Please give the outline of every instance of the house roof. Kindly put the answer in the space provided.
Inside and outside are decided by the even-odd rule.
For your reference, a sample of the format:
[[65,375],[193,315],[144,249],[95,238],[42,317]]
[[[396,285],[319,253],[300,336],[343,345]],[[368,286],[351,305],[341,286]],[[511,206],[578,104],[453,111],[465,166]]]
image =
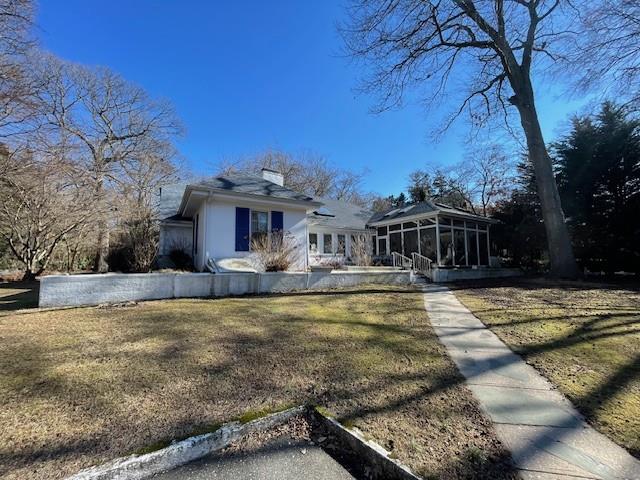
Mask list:
[[257,176],[238,174],[216,177],[199,182],[189,184],[189,186],[196,189],[198,188],[223,190],[236,193],[265,196],[282,199],[301,201],[313,201],[311,197],[274,183]]
[[185,183],[177,183],[162,186],[160,189],[159,210],[159,217],[164,220],[181,220],[183,219],[178,213],[181,201],[187,184]]
[[323,198],[314,198],[324,205],[307,216],[310,224],[313,225],[335,228],[358,230],[364,230],[368,221],[372,214],[371,210],[369,210],[361,206],[338,200]]
[[463,209],[440,203],[433,202],[429,200],[402,207],[393,208],[380,212],[376,213],[369,219],[368,224],[371,224],[407,218],[429,213],[448,214],[467,218],[471,218],[487,222],[492,223],[491,219],[478,215]]
[[215,177],[198,182],[188,183],[179,183],[163,186],[160,193],[159,212],[161,219],[178,221],[186,219],[179,214],[181,204],[187,187],[192,190],[217,190],[237,194],[263,196],[277,199],[304,202],[313,202],[312,198],[264,179],[258,176],[236,174],[224,176]]

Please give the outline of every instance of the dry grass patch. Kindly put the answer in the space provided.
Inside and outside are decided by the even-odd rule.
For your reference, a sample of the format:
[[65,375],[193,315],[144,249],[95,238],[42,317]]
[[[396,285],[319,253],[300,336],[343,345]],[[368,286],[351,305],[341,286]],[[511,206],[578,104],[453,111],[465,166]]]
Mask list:
[[455,292],[458,298],[513,349],[521,354],[563,392],[578,408],[595,427],[640,458],[640,292],[633,288],[582,282],[559,282],[523,279],[506,282],[485,282],[459,286]]
[[38,478],[60,478],[87,466],[202,431],[251,412],[267,411],[291,404],[312,403],[325,406],[347,424],[356,425],[425,477],[444,478],[513,478],[508,461],[486,418],[482,415],[429,325],[419,292],[404,287],[370,289],[227,299],[154,301],[120,308],[85,308],[0,316],[0,429],[5,434],[0,449],[0,476],[13,479]]

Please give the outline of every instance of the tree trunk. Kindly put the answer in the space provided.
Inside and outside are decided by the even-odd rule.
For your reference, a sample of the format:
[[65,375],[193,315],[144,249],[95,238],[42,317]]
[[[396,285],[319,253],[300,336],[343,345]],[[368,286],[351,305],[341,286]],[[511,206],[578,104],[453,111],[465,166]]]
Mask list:
[[107,260],[109,249],[109,234],[107,221],[103,212],[99,212],[101,217],[98,221],[98,228],[97,249],[94,270],[99,273],[106,273],[110,269]]
[[564,278],[574,278],[578,276],[578,271],[556,183],[551,160],[545,145],[533,99],[532,93],[527,100],[522,101],[520,97],[513,100],[520,113],[521,123],[525,133],[530,160],[533,164],[536,178],[537,189],[541,204],[548,245],[552,275]]
[[104,181],[101,175],[99,177],[96,186],[96,197],[98,206],[97,211],[98,217],[97,228],[98,226],[97,239],[97,247],[94,270],[99,273],[106,273],[110,269],[107,260],[109,252],[109,234],[107,216],[107,212],[104,199]]
[[32,282],[36,280],[36,276],[34,272],[28,268],[24,270],[24,273],[22,279],[22,281],[27,282]]

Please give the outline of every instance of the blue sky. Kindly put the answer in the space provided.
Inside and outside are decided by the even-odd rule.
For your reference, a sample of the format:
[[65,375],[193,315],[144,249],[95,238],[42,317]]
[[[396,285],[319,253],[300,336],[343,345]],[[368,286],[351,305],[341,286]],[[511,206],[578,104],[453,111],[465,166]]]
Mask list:
[[[89,0],[41,0],[37,20],[42,46],[69,61],[108,66],[146,89],[153,95],[171,99],[186,128],[186,134],[178,146],[195,173],[206,173],[221,159],[251,154],[267,148],[279,148],[290,151],[312,150],[325,156],[334,164],[356,170],[368,169],[364,189],[384,194],[397,193],[405,188],[408,172],[428,165],[454,163],[463,159],[467,128],[463,123],[455,127],[436,143],[429,136],[435,115],[414,104],[375,116],[368,112],[374,100],[354,92],[360,73],[354,64],[341,55],[341,43],[335,25],[343,16],[343,2],[272,1],[216,2],[211,1]],[[579,105],[575,103],[568,104],[545,90],[539,97],[539,110],[547,139],[551,139],[565,120]]]

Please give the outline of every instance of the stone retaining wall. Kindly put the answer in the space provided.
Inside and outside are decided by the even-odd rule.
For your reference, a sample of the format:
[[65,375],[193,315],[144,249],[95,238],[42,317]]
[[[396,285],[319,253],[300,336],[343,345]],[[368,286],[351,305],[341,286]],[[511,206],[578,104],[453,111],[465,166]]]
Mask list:
[[262,273],[226,273],[220,274],[198,273],[105,274],[67,275],[55,275],[43,277],[40,282],[39,307],[80,306],[146,300],[192,297],[220,297],[234,295],[289,292],[299,290],[344,287],[352,287],[365,284],[385,284],[406,285],[411,283],[411,275],[409,271],[355,272],[314,272],[308,273],[284,272]]

